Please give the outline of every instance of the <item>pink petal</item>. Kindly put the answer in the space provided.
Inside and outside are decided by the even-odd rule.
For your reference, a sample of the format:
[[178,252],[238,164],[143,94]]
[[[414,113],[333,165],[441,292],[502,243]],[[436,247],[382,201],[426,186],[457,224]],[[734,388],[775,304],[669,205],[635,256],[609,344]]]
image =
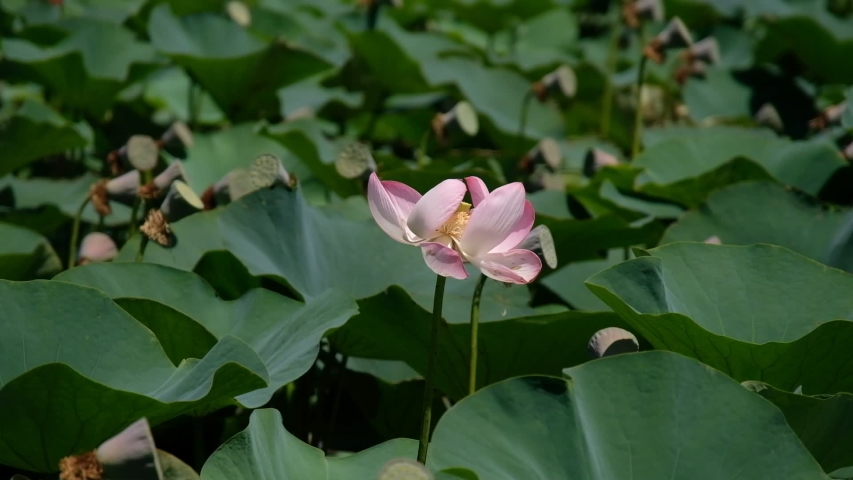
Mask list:
[[503,244],[510,236],[514,236],[516,226],[524,215],[526,199],[523,184],[516,182],[501,187],[493,191],[473,210],[460,242],[462,250],[468,256],[483,256],[499,245]]
[[535,218],[535,212],[534,208],[530,202],[525,200],[523,213],[513,228],[509,236],[500,244],[492,249],[489,253],[498,253],[507,251],[517,247],[527,237],[533,226]]
[[422,249],[423,256],[426,263],[436,274],[461,280],[467,278],[468,275],[463,263],[462,257],[454,250],[440,243],[432,242],[425,242],[420,245]]
[[422,239],[430,239],[437,236],[437,230],[454,214],[461,203],[466,191],[465,185],[461,180],[451,179],[442,182],[427,192],[417,203],[409,214],[407,224],[409,229]]
[[382,230],[393,239],[402,243],[415,243],[419,240],[407,228],[406,223],[417,202],[421,199],[421,195],[409,186],[398,182],[390,181],[380,181],[376,174],[372,173],[369,179],[368,188],[368,201],[371,212],[375,220]]
[[499,253],[491,253],[480,257],[470,258],[471,262],[476,264],[485,275],[498,281],[519,284],[526,284],[532,282],[538,275],[542,267],[540,259],[533,251],[518,249]]
[[488,189],[483,181],[477,177],[472,176],[465,178],[466,183],[472,199],[472,205],[476,207],[487,197],[489,193]]

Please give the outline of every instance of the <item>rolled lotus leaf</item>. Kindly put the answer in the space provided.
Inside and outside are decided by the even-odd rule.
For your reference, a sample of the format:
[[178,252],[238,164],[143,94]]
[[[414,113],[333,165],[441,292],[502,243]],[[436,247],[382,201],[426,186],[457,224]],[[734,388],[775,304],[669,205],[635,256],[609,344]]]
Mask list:
[[92,262],[104,262],[112,260],[118,254],[118,249],[116,244],[109,235],[99,232],[93,232],[86,235],[83,239],[80,246],[78,254],[79,264],[84,264]]
[[180,121],[178,121],[173,123],[167,131],[161,136],[161,143],[165,146],[171,146],[189,148],[194,145],[194,136],[188,125]]
[[784,124],[778,111],[771,103],[764,103],[759,109],[754,116],[755,121],[760,125],[768,127],[778,132],[784,131]]
[[531,230],[524,240],[518,245],[517,249],[523,249],[530,250],[537,254],[548,267],[552,269],[556,269],[558,262],[554,240],[549,228],[544,225],[539,225]]
[[120,433],[101,444],[95,452],[96,456],[103,466],[103,480],[159,480],[163,478],[162,470],[153,438],[147,419],[142,418],[128,427]]
[[280,185],[291,188],[295,185],[295,177],[289,174],[277,156],[270,154],[262,154],[255,158],[249,172],[249,179],[254,189],[267,188],[276,185]]
[[376,171],[377,167],[376,163],[368,146],[361,143],[356,142],[350,144],[343,148],[337,157],[335,163],[336,170],[343,178],[352,179],[363,177],[371,173]]
[[157,142],[149,136],[145,135],[134,135],[129,139],[124,147],[120,151],[120,155],[127,160],[130,164],[134,168],[140,171],[151,171],[156,167],[159,156],[159,148]]
[[639,344],[636,338],[632,333],[617,327],[609,327],[599,331],[593,335],[588,345],[588,351],[591,358],[599,358],[626,353],[631,353],[639,351]]
[[251,12],[246,4],[238,0],[232,0],[227,3],[226,7],[226,11],[229,17],[237,24],[242,27],[246,27],[250,25],[252,20]]
[[417,461],[406,458],[392,459],[384,465],[377,478],[379,480],[432,480],[435,478],[426,467]]
[[473,136],[477,134],[479,127],[477,113],[468,101],[460,101],[449,111],[438,116],[438,132],[441,139],[453,131],[460,131],[469,136]]
[[603,150],[596,148],[592,148],[586,152],[584,159],[583,172],[586,177],[592,177],[604,167],[620,165],[617,157]]
[[204,209],[204,204],[201,199],[187,184],[180,180],[175,180],[171,185],[168,192],[165,197],[160,209],[164,217],[169,223],[173,223],[192,214]]

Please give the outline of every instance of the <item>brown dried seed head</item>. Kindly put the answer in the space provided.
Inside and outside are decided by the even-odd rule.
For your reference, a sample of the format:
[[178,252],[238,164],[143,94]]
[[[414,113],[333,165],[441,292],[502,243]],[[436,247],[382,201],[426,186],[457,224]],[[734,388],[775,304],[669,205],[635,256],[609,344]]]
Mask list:
[[659,40],[655,38],[643,49],[643,55],[657,64],[662,64],[665,58],[664,51],[663,53],[662,45]]
[[99,215],[104,216],[109,216],[112,212],[109,202],[109,194],[106,187],[109,179],[101,179],[90,187],[89,195],[92,203]]
[[146,200],[150,200],[155,199],[160,196],[160,191],[155,183],[153,181],[141,186],[137,190],[137,195],[142,199]]
[[637,15],[636,9],[636,5],[632,2],[627,3],[623,4],[621,13],[624,23],[631,28],[634,29],[638,28],[640,25],[640,21]]
[[93,451],[79,455],[66,457],[61,460],[59,466],[60,470],[59,480],[101,480],[103,477],[103,467]]
[[445,144],[445,127],[443,117],[441,113],[437,113],[432,119],[431,126],[436,137],[441,144]]
[[147,215],[145,223],[138,229],[151,240],[162,246],[167,247],[171,246],[171,229],[162,212],[158,209],[151,209]]

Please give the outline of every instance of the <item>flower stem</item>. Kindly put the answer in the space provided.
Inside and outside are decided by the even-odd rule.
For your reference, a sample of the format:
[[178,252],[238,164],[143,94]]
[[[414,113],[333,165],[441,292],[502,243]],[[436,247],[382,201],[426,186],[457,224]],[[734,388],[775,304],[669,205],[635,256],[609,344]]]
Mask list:
[[632,153],[631,158],[634,159],[638,154],[640,150],[642,127],[642,109],[641,100],[642,88],[644,81],[645,67],[647,62],[647,58],[644,54],[641,58],[638,70],[638,74],[636,84],[635,102],[636,106],[634,129],[633,136]]
[[81,219],[83,211],[90,201],[90,197],[88,195],[78,208],[74,218],[70,242],[68,262],[68,267],[69,269],[74,267],[76,263],[76,259]]
[[483,288],[487,278],[485,275],[481,274],[475,287],[472,299],[471,314],[470,337],[470,354],[469,377],[469,387],[468,394],[472,395],[476,390],[478,351],[478,328],[480,308],[480,304]]
[[131,213],[129,229],[127,238],[128,240],[133,237],[136,232],[138,228],[138,215],[140,207],[143,202],[138,196],[134,201]]
[[616,7],[608,51],[606,74],[605,89],[602,104],[602,114],[601,119],[600,134],[603,139],[608,137],[611,120],[611,114],[613,99],[613,85],[612,80],[616,70],[619,35],[621,24],[619,20],[619,6]]
[[519,124],[519,130],[518,137],[519,141],[523,142],[526,124],[528,108],[533,96],[533,90],[528,90],[525,95],[521,106]]
[[430,347],[425,382],[422,411],[423,411],[421,434],[420,442],[418,451],[417,460],[423,464],[427,463],[426,462],[431,424],[431,418],[433,399],[433,388],[440,327],[442,319],[442,311],[444,290],[446,281],[446,277],[438,275],[436,281],[434,297],[433,318],[431,329]]

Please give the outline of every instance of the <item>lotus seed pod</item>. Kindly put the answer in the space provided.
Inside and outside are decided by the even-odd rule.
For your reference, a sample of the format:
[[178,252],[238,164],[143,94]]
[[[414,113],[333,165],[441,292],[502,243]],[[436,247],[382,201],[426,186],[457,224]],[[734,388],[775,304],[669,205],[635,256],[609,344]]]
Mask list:
[[828,107],[821,112],[819,116],[809,122],[810,129],[821,130],[829,126],[839,122],[847,108],[847,102],[845,101],[838,104]]
[[658,22],[662,22],[664,19],[664,6],[662,0],[638,0],[634,3],[636,15],[640,18],[652,20]]
[[853,161],[853,142],[851,142],[843,149],[842,153],[843,157],[849,161]]
[[152,138],[146,135],[133,135],[119,151],[119,155],[126,160],[134,168],[140,171],[151,171],[156,167],[159,156],[159,148],[157,142]]
[[599,331],[593,335],[588,345],[588,351],[591,358],[600,358],[620,354],[637,352],[639,349],[639,344],[636,337],[631,333],[623,329],[616,327],[609,327]]
[[778,132],[784,131],[784,124],[776,108],[771,103],[764,103],[759,109],[754,116],[755,121],[760,125],[768,127]]
[[685,57],[694,60],[700,60],[708,64],[719,64],[721,60],[718,41],[713,37],[707,37],[691,45],[684,53]]
[[176,147],[189,148],[194,145],[194,136],[190,128],[183,122],[177,121],[179,122],[174,122],[161,138],[161,146],[172,146]]
[[173,182],[180,179],[187,181],[187,179],[183,164],[179,159],[170,164],[167,168],[153,179],[153,182],[159,190],[165,190],[172,185]]
[[229,17],[238,25],[242,27],[246,27],[250,25],[252,20],[251,12],[244,2],[233,0],[226,5],[226,11]]
[[554,71],[545,75],[537,82],[532,87],[534,93],[540,102],[547,100],[551,94],[557,94],[569,99],[574,98],[577,90],[577,78],[573,69],[567,65],[562,65]]
[[555,140],[546,137],[541,141],[523,157],[519,165],[520,169],[527,172],[532,172],[537,165],[544,165],[552,171],[556,171],[560,169],[562,162],[562,154],[559,146]]
[[280,185],[290,189],[296,186],[296,178],[285,169],[281,161],[277,156],[270,154],[263,154],[255,158],[249,172],[249,179],[254,188],[253,189],[267,188],[276,185]]
[[361,143],[351,143],[341,150],[335,162],[336,171],[343,177],[349,179],[365,177],[378,169],[369,147]]
[[452,131],[459,131],[469,136],[473,136],[477,134],[479,127],[477,113],[468,101],[459,101],[449,112],[437,114],[434,118],[432,125],[435,134],[440,141],[444,141]]
[[537,254],[548,267],[555,270],[558,264],[554,240],[552,235],[548,227],[544,225],[539,225],[531,230],[527,236],[516,248],[521,249],[530,250]]
[[142,418],[128,427],[123,431],[100,445],[96,451],[96,456],[103,466],[104,472],[104,479],[146,479],[157,480],[162,479],[163,475],[153,438],[147,419]]
[[405,458],[390,460],[384,465],[377,478],[379,480],[434,480],[433,476],[427,468],[419,462]]
[[80,265],[93,262],[104,262],[112,260],[117,254],[118,250],[116,244],[109,235],[99,232],[92,232],[84,237],[79,248],[78,257]]
[[92,186],[90,190],[90,198],[93,205],[100,215],[105,216],[111,214],[110,202],[115,201],[123,205],[132,206],[137,198],[137,193],[140,183],[140,173],[136,170],[132,170],[118,177],[105,181],[101,181]]
[[200,198],[187,184],[180,180],[175,180],[171,185],[160,207],[166,221],[170,223],[173,223],[204,209],[204,204]]
[[643,51],[645,57],[659,64],[663,63],[666,51],[671,49],[689,47],[692,43],[691,35],[689,31],[682,21],[678,17],[674,17],[661,32],[650,41]]
[[591,178],[599,171],[603,168],[611,166],[616,166],[620,163],[617,157],[603,150],[597,148],[593,148],[588,150],[584,158],[584,162],[583,171],[584,175]]
[[704,240],[704,243],[708,244],[721,245],[722,243],[721,238],[716,235],[712,235]]
[[258,188],[253,181],[251,177],[251,172],[245,169],[236,169],[228,173],[225,178],[229,200],[232,202],[237,200],[259,189]]

